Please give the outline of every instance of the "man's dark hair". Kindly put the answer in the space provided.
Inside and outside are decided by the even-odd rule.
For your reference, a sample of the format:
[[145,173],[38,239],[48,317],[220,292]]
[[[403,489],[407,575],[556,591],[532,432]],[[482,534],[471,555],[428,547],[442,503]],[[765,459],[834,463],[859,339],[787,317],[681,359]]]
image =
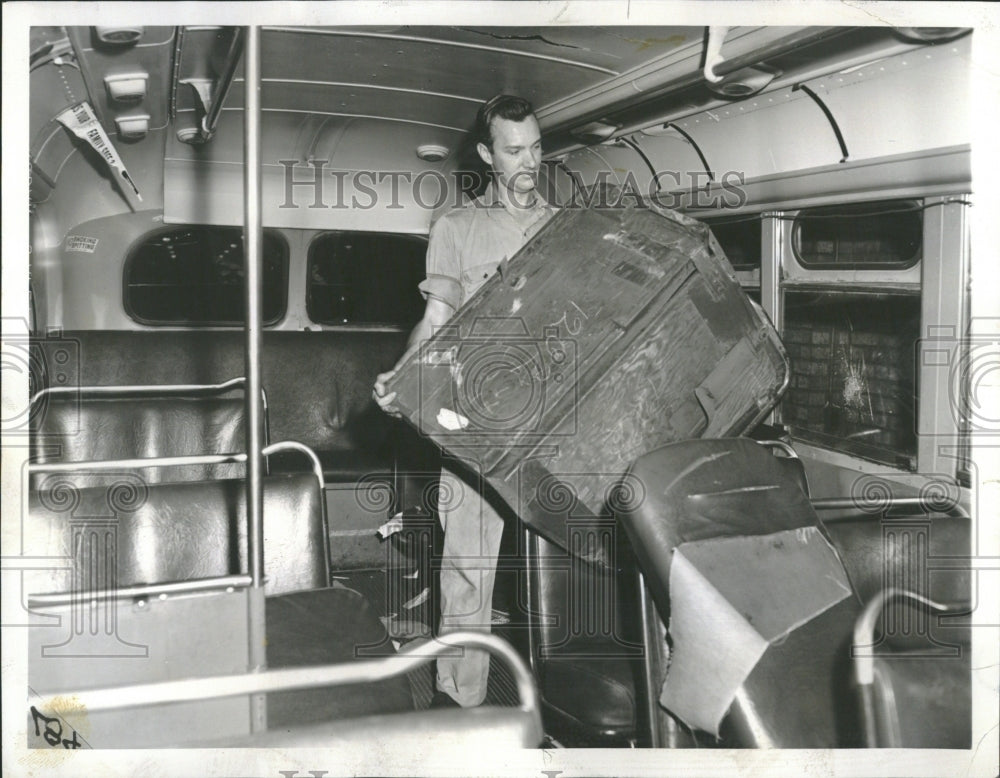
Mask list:
[[520,97],[506,94],[500,94],[495,96],[482,105],[477,114],[475,131],[476,141],[482,143],[491,149],[493,140],[491,132],[491,121],[497,117],[512,121],[519,122],[534,114],[534,109],[530,102]]

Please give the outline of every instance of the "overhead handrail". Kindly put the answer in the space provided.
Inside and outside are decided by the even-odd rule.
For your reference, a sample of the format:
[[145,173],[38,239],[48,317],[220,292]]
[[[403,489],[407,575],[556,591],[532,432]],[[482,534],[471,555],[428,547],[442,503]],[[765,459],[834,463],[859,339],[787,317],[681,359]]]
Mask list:
[[[234,80],[236,69],[244,51],[245,39],[245,28],[240,27],[235,30],[226,54],[221,74],[215,81],[195,79],[176,82],[187,84],[194,89],[204,112],[197,130],[189,131],[179,138],[184,142],[197,145],[206,143],[211,140],[215,133],[224,103]],[[179,65],[181,45],[184,35],[178,37],[174,78],[178,78],[176,69]]]

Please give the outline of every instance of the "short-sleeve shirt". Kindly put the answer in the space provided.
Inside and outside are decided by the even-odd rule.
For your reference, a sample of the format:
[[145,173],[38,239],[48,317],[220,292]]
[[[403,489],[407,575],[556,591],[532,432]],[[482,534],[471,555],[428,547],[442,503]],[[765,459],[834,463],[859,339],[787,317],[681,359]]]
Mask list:
[[456,310],[478,290],[496,271],[501,262],[512,257],[555,214],[555,209],[538,195],[529,213],[520,214],[515,218],[497,195],[493,183],[482,196],[448,212],[433,225],[430,234],[426,263],[426,278],[418,287],[425,298],[433,297],[444,302]]

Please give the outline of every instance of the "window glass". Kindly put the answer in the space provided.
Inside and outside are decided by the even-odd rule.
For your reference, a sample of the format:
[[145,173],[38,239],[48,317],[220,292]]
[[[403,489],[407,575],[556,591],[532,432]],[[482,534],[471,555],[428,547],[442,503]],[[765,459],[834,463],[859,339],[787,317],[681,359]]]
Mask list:
[[883,201],[853,205],[844,205],[803,210],[794,218],[793,243],[796,256],[803,266],[816,268],[903,268],[912,266],[918,260],[922,243],[922,211],[919,203],[912,201]]
[[784,319],[783,338],[791,364],[791,382],[782,403],[782,418],[796,437],[889,465],[914,470],[916,465],[916,390],[915,345],[919,336],[920,300],[917,294],[838,293],[825,291],[786,291],[784,297]]
[[759,217],[734,220],[707,220],[706,222],[712,231],[734,269],[739,271],[759,269],[761,265],[761,221]]
[[425,304],[417,286],[425,278],[426,239],[417,236],[366,232],[329,232],[318,236],[310,246],[308,261],[307,312],[312,321],[327,325],[350,324],[372,324],[412,326],[421,318]]
[[[242,325],[244,321],[244,286],[245,266],[241,228],[206,226],[171,227],[148,237],[132,249],[125,263],[124,303],[128,314],[141,323],[165,325]],[[262,274],[263,288],[262,317],[265,324],[275,324],[284,315],[287,296],[287,245],[279,234],[266,231],[263,236],[262,253]]]

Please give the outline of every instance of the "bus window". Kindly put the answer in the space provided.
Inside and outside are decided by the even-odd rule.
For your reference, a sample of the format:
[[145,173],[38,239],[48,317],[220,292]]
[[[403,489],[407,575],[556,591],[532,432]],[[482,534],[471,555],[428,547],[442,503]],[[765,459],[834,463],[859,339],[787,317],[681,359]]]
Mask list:
[[[243,251],[242,228],[186,225],[167,229],[146,237],[133,248],[126,259],[124,274],[124,304],[126,312],[139,323],[151,325],[225,326],[242,326],[244,319],[243,279],[245,266]],[[287,301],[288,249],[284,239],[277,233],[265,231],[263,242],[263,323],[274,324],[284,316]]]
[[307,313],[314,323],[329,325],[354,324],[372,324],[411,327],[420,319],[425,305],[417,286],[424,278],[426,241],[418,236],[364,232],[329,232],[318,236],[309,247],[307,279]]
[[759,270],[761,265],[761,219],[756,216],[750,219],[732,220],[711,220],[707,222],[734,269],[738,271],[748,271]]
[[760,217],[756,215],[751,217],[711,219],[704,221],[710,228],[733,268],[741,285],[753,299],[760,303],[761,243],[762,226]]
[[918,294],[890,294],[860,291],[786,290],[784,297],[784,339],[793,374],[782,407],[782,418],[796,437],[874,461],[910,470],[916,469],[916,399],[914,345],[919,335],[920,299]]
[[919,260],[922,237],[922,222],[920,205],[912,201],[887,201],[856,205],[843,205],[810,209],[796,215],[793,233],[793,250],[798,261],[807,268],[886,268],[903,269],[911,266]]

